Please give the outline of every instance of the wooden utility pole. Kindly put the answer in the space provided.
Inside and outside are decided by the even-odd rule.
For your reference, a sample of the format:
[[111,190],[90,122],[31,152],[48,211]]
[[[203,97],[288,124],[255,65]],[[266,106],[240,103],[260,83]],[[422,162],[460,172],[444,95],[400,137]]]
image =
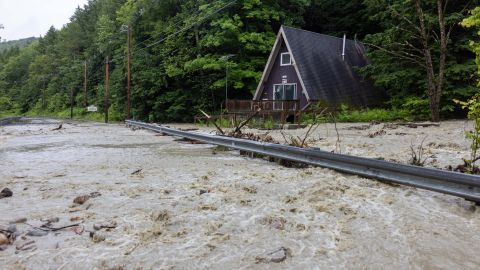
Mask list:
[[70,118],[73,119],[73,87],[71,87],[70,94]]
[[105,89],[105,105],[104,103],[105,111],[105,123],[108,123],[108,110],[109,102],[108,93],[108,89],[109,71],[109,58],[107,55],[106,62],[106,72]]
[[46,79],[44,75],[43,80],[43,84],[42,99],[42,109],[44,112],[46,105],[45,107],[46,103],[45,97],[46,87]]
[[127,78],[127,119],[131,119],[131,28],[129,24],[128,26],[127,37],[128,49],[128,53]]
[[87,93],[87,62],[85,59],[84,64],[84,107],[86,108],[88,106]]

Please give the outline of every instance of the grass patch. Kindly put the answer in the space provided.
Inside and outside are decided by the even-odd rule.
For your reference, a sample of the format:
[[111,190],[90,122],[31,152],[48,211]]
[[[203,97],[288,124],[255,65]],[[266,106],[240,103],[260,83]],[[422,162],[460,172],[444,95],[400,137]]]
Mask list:
[[[66,109],[59,111],[51,111],[45,110],[45,111],[34,109],[25,113],[21,113],[18,111],[0,111],[0,117],[18,116],[33,117],[45,117],[57,119],[70,119],[70,109]],[[73,119],[79,120],[83,120],[97,122],[104,122],[104,112],[87,112],[85,108],[75,107],[73,110]],[[115,112],[110,109],[109,116],[109,122],[118,122],[124,120]]]
[[349,110],[341,110],[336,116],[336,120],[339,122],[368,122],[377,121],[381,122],[402,121],[410,121],[415,120],[415,117],[411,115],[408,110],[398,109],[382,109],[376,108],[378,109]]
[[14,110],[9,110],[5,111],[0,111],[0,118],[16,116],[18,116],[21,114],[18,111]]

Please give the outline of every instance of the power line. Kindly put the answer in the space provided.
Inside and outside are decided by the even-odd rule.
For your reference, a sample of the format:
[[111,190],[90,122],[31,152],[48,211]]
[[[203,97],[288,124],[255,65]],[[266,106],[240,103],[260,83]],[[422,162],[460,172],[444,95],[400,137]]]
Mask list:
[[[221,12],[229,7],[239,0],[232,0],[220,8],[209,14],[201,18],[197,21],[175,32],[142,48],[132,51],[132,54],[155,46],[174,36],[190,29],[197,25],[199,25],[209,18]],[[94,60],[95,55],[92,57],[86,58],[84,63],[84,67],[86,70],[86,63]],[[113,58],[109,61],[107,57],[106,63],[107,67],[106,71],[108,75],[108,63],[114,62]],[[138,46],[144,43],[153,38],[151,37],[134,46]],[[179,21],[172,26],[175,27],[182,23],[186,21]],[[116,37],[122,33],[116,33],[111,36]],[[21,81],[25,82],[29,79],[26,78]],[[124,56],[119,59],[125,59],[126,56]],[[197,10],[196,15],[201,11]],[[13,84],[17,84],[16,80]],[[74,60],[75,65],[77,61]],[[108,78],[106,83],[108,85]]]
[[[187,14],[195,13],[192,15],[197,15],[201,12],[200,11],[199,9],[195,7],[188,11]],[[150,37],[143,41],[138,43],[133,46],[134,48],[146,43],[148,41],[154,38],[155,37],[151,36]],[[175,27],[184,22],[184,20],[180,20],[174,24],[173,27]]]
[[173,36],[190,29],[194,27],[196,25],[200,24],[206,20],[214,15],[219,13],[230,6],[234,4],[238,0],[233,0],[217,10],[205,16],[198,21],[189,25],[189,26],[183,28],[159,40],[142,48],[132,52],[133,53],[150,48],[159,44]]
[[[132,55],[137,52],[139,52],[155,46],[176,35],[192,28],[196,25],[198,25],[202,23],[207,19],[229,7],[238,1],[239,0],[232,0],[220,8],[209,14],[203,17],[197,21],[165,37],[142,48],[136,50],[132,50]],[[182,21],[178,22],[173,25],[174,27],[184,22],[185,21]],[[137,45],[139,45],[153,38],[154,37],[151,37],[146,40]],[[125,56],[120,57],[122,58],[116,58],[119,60],[123,60],[127,57]],[[108,61],[111,63],[116,61],[113,58]],[[197,10],[197,15],[200,11],[201,10]],[[118,35],[121,33],[117,33],[114,35]],[[134,47],[137,46],[136,44]]]

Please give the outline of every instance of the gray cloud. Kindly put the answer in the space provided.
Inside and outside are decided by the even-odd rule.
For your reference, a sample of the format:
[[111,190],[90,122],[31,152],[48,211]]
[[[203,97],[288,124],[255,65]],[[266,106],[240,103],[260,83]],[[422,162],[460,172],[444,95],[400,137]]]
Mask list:
[[45,34],[52,25],[59,29],[65,24],[69,22],[69,18],[71,17],[78,6],[83,7],[89,0],[0,0],[0,24],[4,25],[5,29],[0,29],[0,36],[2,39],[13,40],[34,36],[38,37]]

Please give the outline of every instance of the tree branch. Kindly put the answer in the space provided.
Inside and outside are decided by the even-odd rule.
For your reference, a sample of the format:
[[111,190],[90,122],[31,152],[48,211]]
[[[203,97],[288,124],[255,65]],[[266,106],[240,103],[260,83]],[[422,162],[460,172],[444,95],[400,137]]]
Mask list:
[[416,57],[421,59],[421,57],[411,54],[404,52],[403,53],[407,55],[403,55],[399,53],[391,51],[385,48],[372,44],[368,43],[364,43],[365,45],[373,47],[379,50],[383,51],[399,58],[399,59],[408,60],[413,62],[423,67],[426,65],[421,61],[414,58]]
[[399,17],[403,19],[408,23],[414,27],[420,34],[421,32],[421,28],[419,27],[409,19],[405,16],[401,14],[397,11],[396,11],[391,5],[387,7],[392,11]]

